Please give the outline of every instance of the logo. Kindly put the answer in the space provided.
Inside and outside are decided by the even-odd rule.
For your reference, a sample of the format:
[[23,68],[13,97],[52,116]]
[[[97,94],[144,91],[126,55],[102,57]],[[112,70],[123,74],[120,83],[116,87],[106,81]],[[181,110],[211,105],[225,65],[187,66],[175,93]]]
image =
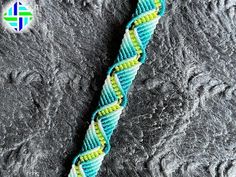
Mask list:
[[27,28],[31,22],[33,18],[32,12],[25,7],[22,3],[23,2],[15,2],[4,11],[3,17],[4,21],[8,24],[7,26],[12,29],[16,31],[17,32],[23,31],[23,30],[27,29]]

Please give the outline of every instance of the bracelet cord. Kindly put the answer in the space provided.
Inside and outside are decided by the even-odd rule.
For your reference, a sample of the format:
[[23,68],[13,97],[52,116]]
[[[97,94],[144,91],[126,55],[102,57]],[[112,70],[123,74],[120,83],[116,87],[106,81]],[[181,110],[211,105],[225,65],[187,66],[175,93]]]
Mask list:
[[90,125],[86,133],[80,153],[75,157],[68,177],[95,177],[99,170],[105,155],[110,151],[110,139],[113,132],[116,127],[122,111],[127,106],[127,93],[134,79],[141,64],[145,62],[146,56],[145,49],[153,34],[160,17],[164,14],[165,8],[165,0],[139,0],[135,12],[127,25],[120,49],[119,53],[113,65],[109,68],[105,82],[102,89],[99,102],[98,107],[93,114]]

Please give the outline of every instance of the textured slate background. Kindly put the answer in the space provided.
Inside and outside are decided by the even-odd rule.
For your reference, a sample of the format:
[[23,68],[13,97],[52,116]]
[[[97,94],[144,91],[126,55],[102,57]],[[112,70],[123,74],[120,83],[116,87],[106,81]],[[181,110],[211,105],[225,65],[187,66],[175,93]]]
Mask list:
[[[162,18],[148,49],[148,59],[146,64],[142,66],[129,95],[129,104],[123,113],[111,142],[112,148],[110,155],[105,158],[99,176],[108,177],[231,177],[236,177],[236,69],[236,18],[235,14],[236,6],[236,0],[168,0],[166,15]],[[35,20],[33,26],[28,33],[17,34],[9,33],[1,24],[0,31],[0,165],[0,177],[63,177],[67,175],[73,158],[78,152],[92,112],[95,108],[108,66],[113,63],[118,51],[124,31],[125,26],[135,8],[136,0],[32,0],[31,5],[34,9]],[[9,1],[3,0],[0,4],[1,9]]]

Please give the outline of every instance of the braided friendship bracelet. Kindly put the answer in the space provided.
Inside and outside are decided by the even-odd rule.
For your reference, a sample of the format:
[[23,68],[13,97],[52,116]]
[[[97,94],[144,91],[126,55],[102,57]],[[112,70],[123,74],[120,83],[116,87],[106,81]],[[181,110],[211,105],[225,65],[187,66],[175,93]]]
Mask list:
[[136,10],[127,26],[117,59],[115,61],[108,71],[106,79],[102,89],[98,107],[92,116],[92,120],[84,139],[81,151],[74,159],[70,173],[68,177],[95,177],[97,174],[102,163],[104,156],[110,151],[110,143],[109,141],[113,132],[116,127],[121,114],[127,103],[127,93],[134,79],[141,64],[145,62],[146,56],[145,49],[154,32],[159,19],[164,14],[165,6],[165,0],[139,0]]

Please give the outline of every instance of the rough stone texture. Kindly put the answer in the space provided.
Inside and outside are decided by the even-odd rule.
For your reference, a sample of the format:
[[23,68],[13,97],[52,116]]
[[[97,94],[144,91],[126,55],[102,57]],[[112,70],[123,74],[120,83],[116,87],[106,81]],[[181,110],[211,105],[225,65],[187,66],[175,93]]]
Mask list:
[[[148,57],[147,62],[140,70],[129,95],[129,104],[123,113],[111,142],[112,148],[110,155],[106,157],[98,176],[109,177],[236,177],[236,40],[236,0],[168,0],[166,15],[161,19],[151,43],[148,48]],[[18,34],[9,33],[1,24],[0,33],[0,177],[63,177],[68,174],[72,160],[79,150],[92,113],[95,108],[108,66],[113,63],[118,51],[127,21],[129,20],[137,2],[133,0],[60,0],[56,1],[46,0],[32,0],[31,4],[34,9],[36,19],[32,28],[28,33]],[[1,8],[10,1],[3,0],[0,4]]]

